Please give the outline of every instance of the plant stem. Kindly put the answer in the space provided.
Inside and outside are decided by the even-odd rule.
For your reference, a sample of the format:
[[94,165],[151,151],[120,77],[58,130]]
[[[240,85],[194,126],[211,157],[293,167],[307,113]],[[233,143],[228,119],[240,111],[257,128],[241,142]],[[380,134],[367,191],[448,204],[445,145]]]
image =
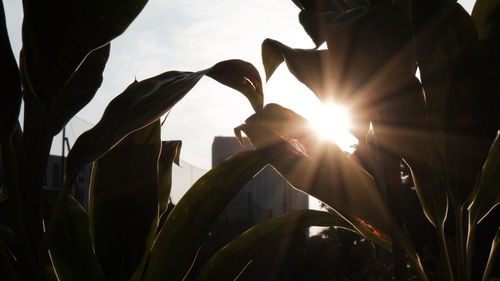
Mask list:
[[441,258],[444,268],[444,273],[448,281],[454,281],[453,273],[448,253],[445,234],[444,231],[444,225],[442,225],[436,228],[439,244],[441,256]]
[[500,226],[492,242],[492,244],[489,256],[483,276],[482,281],[488,281],[491,275],[496,258],[497,255],[500,247]]

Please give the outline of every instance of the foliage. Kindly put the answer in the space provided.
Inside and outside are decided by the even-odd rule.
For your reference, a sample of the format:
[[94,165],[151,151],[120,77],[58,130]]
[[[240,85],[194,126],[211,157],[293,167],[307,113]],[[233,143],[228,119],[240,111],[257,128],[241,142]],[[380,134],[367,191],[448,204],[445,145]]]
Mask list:
[[[474,280],[493,276],[498,248],[498,219],[482,229],[500,202],[500,191],[498,187],[499,141],[495,136],[499,127],[500,116],[495,107],[499,101],[499,6],[495,0],[478,0],[471,17],[454,1],[435,1],[293,0],[300,9],[299,20],[318,48],[325,42],[328,49],[294,49],[269,38],[262,43],[262,55],[267,81],[281,63],[285,62],[292,73],[322,100],[343,103],[355,113],[353,133],[361,141],[357,152],[351,156],[345,154],[334,143],[323,141],[312,132],[307,121],[292,111],[275,104],[263,105],[263,90],[259,73],[249,62],[228,59],[201,71],[168,71],[143,81],[135,81],[109,104],[98,124],[80,136],[68,155],[62,189],[57,191],[43,188],[43,177],[52,140],[71,118],[93,98],[102,81],[102,75],[110,50],[110,41],[125,31],[147,2],[143,0],[50,2],[24,0],[23,44],[18,67],[8,39],[2,1],[0,13],[0,65],[5,76],[4,89],[0,95],[0,148],[7,178],[2,184],[0,206],[0,280],[183,280],[217,215],[246,182],[269,163],[296,188],[316,197],[333,209],[333,213],[308,210],[290,213],[255,226],[218,251],[204,266],[198,280],[232,280],[257,256],[260,247],[272,247],[273,242],[312,225],[341,226],[393,252],[396,280],[407,280],[411,274],[421,279]],[[192,89],[204,75],[242,93],[256,112],[235,130],[238,137],[244,131],[256,149],[234,155],[212,169],[196,182],[160,224],[169,202],[172,163],[179,161],[180,141],[161,142],[159,119]],[[94,161],[88,213],[68,194],[79,170]],[[409,169],[421,210],[412,213],[413,222],[403,208],[402,162]],[[427,254],[414,232],[427,227],[433,229],[440,252]],[[475,259],[484,252],[473,242],[493,239],[487,260]],[[22,100],[24,104],[24,125],[17,122]],[[450,251],[448,239],[455,240],[454,252]],[[421,80],[414,76],[418,66]],[[450,220],[456,228],[450,231]]]
[[[262,55],[267,80],[281,63],[285,62],[292,74],[309,88],[324,102],[334,101],[349,107],[356,116],[352,132],[360,141],[359,149],[350,157],[341,154],[334,144],[325,144],[307,130],[307,122],[295,113],[277,105],[269,104],[235,129],[237,137],[242,130],[257,148],[272,146],[274,152],[263,155],[292,185],[322,200],[352,224],[358,232],[376,243],[385,236],[393,252],[396,280],[406,280],[409,274],[406,266],[409,261],[420,279],[441,278],[448,280],[489,279],[494,260],[489,259],[485,273],[480,269],[484,264],[472,262],[479,249],[474,245],[476,231],[482,219],[498,205],[497,170],[496,157],[498,141],[494,139],[500,124],[500,115],[495,107],[500,98],[498,82],[500,61],[496,47],[498,42],[498,4],[494,1],[477,1],[471,18],[455,1],[316,1],[296,0],[295,4],[301,9],[299,20],[318,48],[325,42],[328,49],[293,49],[275,40],[267,39],[262,43]],[[404,215],[402,202],[401,161],[410,169],[414,187],[425,217],[435,230],[440,253],[436,270],[424,269],[421,261],[422,249],[415,249],[415,238],[409,228],[413,223]],[[499,226],[496,219],[480,240],[492,239]],[[454,260],[450,258],[447,239],[455,239]],[[363,182],[359,169],[368,171],[369,175]],[[418,66],[421,80],[414,76]],[[374,131],[369,134],[370,123]],[[450,223],[449,216],[456,220]]]

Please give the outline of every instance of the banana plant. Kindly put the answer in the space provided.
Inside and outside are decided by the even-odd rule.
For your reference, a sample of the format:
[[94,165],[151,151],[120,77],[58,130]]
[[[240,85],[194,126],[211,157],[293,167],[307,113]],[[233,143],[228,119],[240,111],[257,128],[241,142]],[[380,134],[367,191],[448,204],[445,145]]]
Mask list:
[[[262,43],[262,56],[267,81],[281,63],[285,62],[290,72],[322,101],[334,101],[349,107],[355,116],[352,132],[360,141],[360,150],[349,158],[333,144],[324,144],[314,137],[305,120],[286,108],[270,104],[234,130],[239,137],[243,130],[256,148],[274,147],[274,152],[262,155],[295,187],[317,197],[343,217],[362,235],[393,251],[395,280],[408,280],[407,263],[413,264],[416,273],[421,280],[438,277],[448,280],[490,280],[498,246],[496,237],[491,247],[490,257],[486,263],[473,262],[480,248],[474,246],[476,229],[489,213],[494,216],[480,241],[493,238],[499,226],[494,208],[498,205],[498,165],[497,160],[498,138],[494,140],[500,125],[500,115],[495,107],[500,98],[498,42],[499,10],[498,1],[477,0],[471,16],[455,1],[409,1],[293,0],[300,9],[299,21],[318,48],[314,49],[295,49],[275,40],[267,39]],[[401,162],[409,167],[423,217],[433,226],[439,248],[437,273],[425,268],[419,257],[423,249],[415,249],[401,205]],[[448,240],[451,236],[456,241],[455,250],[456,259],[451,260]],[[366,143],[370,123],[373,127],[374,146]],[[377,163],[372,157],[374,149],[381,156]],[[326,49],[317,49],[326,41]],[[415,74],[418,68],[420,80]],[[456,226],[450,231],[450,223]]]

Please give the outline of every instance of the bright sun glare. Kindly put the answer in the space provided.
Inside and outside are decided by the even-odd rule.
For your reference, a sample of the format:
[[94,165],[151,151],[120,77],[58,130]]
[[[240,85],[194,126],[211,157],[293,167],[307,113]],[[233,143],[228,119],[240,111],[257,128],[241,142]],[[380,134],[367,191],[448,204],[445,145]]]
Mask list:
[[334,142],[343,150],[351,153],[354,151],[354,147],[358,141],[349,131],[351,124],[348,110],[345,108],[332,103],[322,104],[320,103],[310,107],[308,113],[305,117],[310,121],[315,130],[322,138],[330,140]]

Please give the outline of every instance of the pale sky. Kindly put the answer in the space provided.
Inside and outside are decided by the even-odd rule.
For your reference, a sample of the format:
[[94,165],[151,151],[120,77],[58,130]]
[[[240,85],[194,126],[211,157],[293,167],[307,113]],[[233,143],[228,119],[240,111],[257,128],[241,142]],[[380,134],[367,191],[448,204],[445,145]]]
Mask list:
[[[269,37],[295,48],[312,48],[314,45],[298,22],[298,8],[289,0],[262,0],[246,1],[224,0],[215,1],[197,0],[150,0],[146,7],[125,32],[111,43],[111,54],[104,73],[104,81],[94,100],[77,115],[80,119],[73,119],[68,129],[68,136],[72,144],[79,134],[90,127],[90,123],[96,124],[110,100],[120,93],[135,79],[139,81],[169,70],[197,71],[211,66],[220,61],[230,59],[242,59],[250,62],[256,66],[265,82],[260,53],[262,41]],[[201,80],[190,93],[174,107],[162,130],[162,139],[181,139],[183,143],[181,159],[204,169],[209,169],[211,164],[211,146],[214,136],[221,136],[233,135],[233,128],[241,123],[252,114],[252,108],[243,95],[207,77]],[[269,82],[264,85],[265,103],[278,103],[295,111],[306,116],[310,107],[319,103],[314,95],[288,72],[286,66],[282,65],[277,70]],[[4,0],[8,27],[14,53],[18,54],[21,47],[21,39],[22,5],[20,0]],[[53,154],[60,154],[60,138],[56,137],[53,146]],[[460,1],[466,10],[471,11],[474,1]]]

